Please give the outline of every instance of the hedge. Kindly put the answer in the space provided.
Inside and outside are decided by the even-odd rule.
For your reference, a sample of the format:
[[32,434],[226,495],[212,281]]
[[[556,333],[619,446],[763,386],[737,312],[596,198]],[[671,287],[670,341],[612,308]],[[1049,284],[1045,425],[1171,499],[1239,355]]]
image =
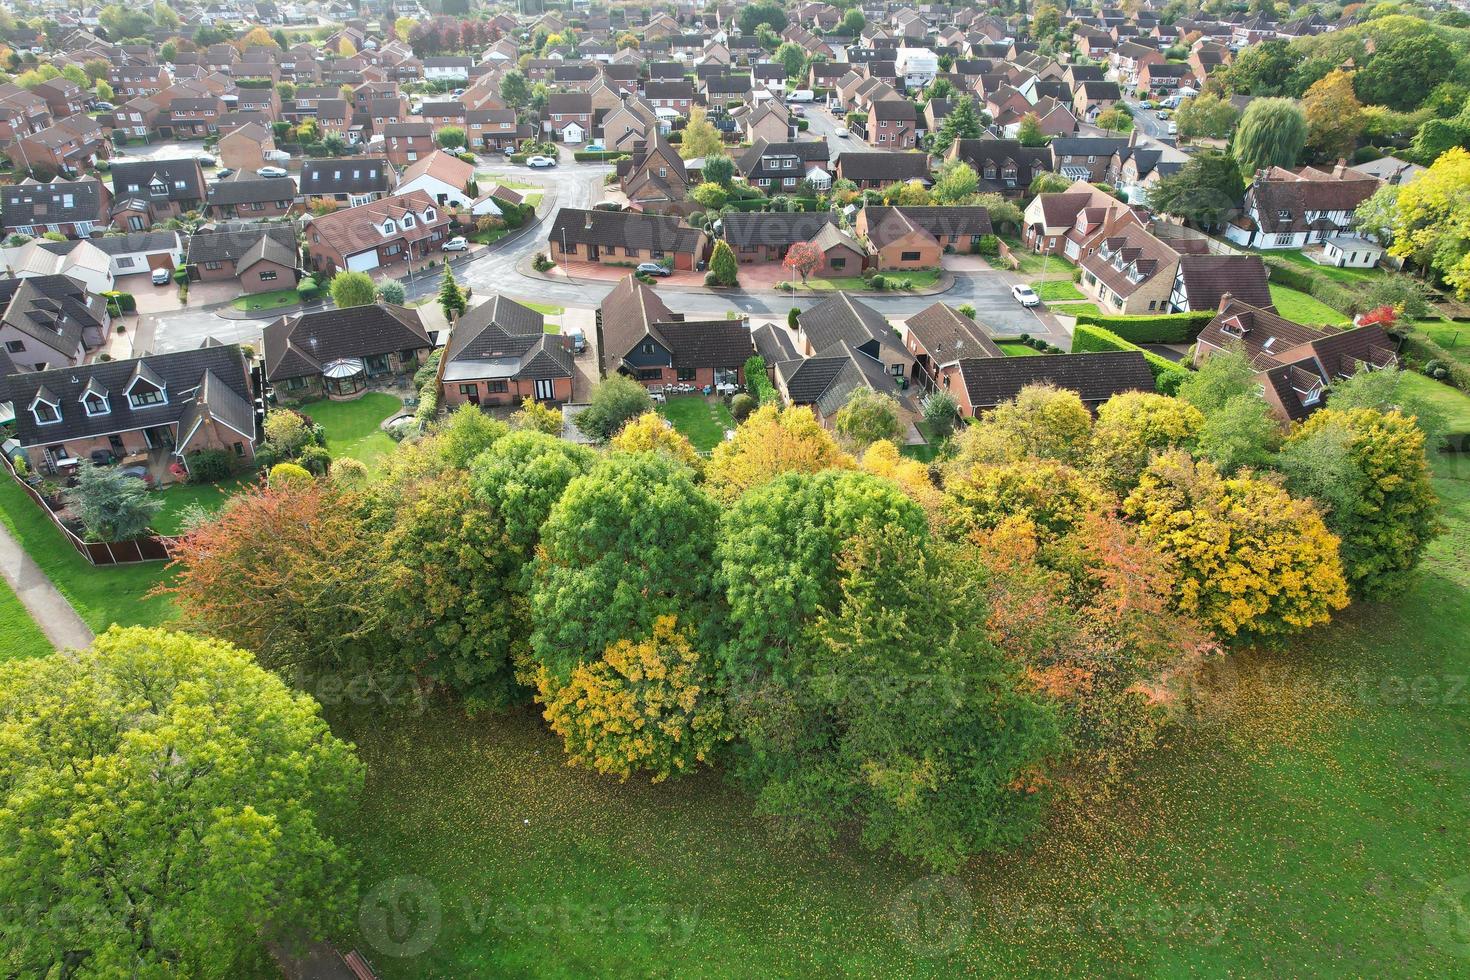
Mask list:
[[1160,393],[1172,395],[1177,392],[1180,384],[1192,372],[1185,367],[1144,349],[1101,327],[1084,325],[1079,322],[1073,333],[1072,352],[1138,351],[1142,353],[1154,377],[1157,389]]
[[1078,315],[1076,324],[1099,327],[1133,344],[1184,344],[1194,342],[1200,332],[1216,316],[1216,310],[1145,316],[1111,316],[1099,313],[1083,313]]
[[[772,200],[768,198],[761,197],[744,200],[733,200],[726,202],[725,206],[740,212],[766,211]],[[813,212],[819,210],[820,203],[818,199],[801,197],[788,196],[787,198],[798,212]]]
[[1272,256],[1263,256],[1263,261],[1267,268],[1269,280],[1277,284],[1309,295],[1342,314],[1351,317],[1364,310],[1367,304],[1363,293],[1287,260]]
[[631,156],[623,151],[606,150],[602,151],[589,151],[583,150],[574,152],[573,157],[576,162],[614,162]]
[[136,301],[134,296],[130,293],[118,291],[114,291],[103,294],[110,300],[114,302],[118,311],[122,313],[131,313],[136,311]]
[[754,355],[745,362],[744,368],[747,391],[755,398],[758,405],[779,405],[779,398],[769,379],[766,362],[762,356]]

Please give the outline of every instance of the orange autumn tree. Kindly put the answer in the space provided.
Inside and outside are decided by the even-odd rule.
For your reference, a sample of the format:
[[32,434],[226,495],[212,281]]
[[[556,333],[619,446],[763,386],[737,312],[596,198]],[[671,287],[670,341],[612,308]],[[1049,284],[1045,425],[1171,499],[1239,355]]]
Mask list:
[[173,597],[185,628],[207,633],[254,652],[266,668],[282,672],[335,670],[372,660],[370,649],[384,622],[376,579],[377,540],[358,515],[356,494],[329,482],[315,481],[304,484],[253,488],[237,495],[215,517],[182,539],[174,549],[173,584],[159,590]]
[[787,268],[800,275],[801,279],[805,283],[811,274],[820,264],[822,256],[816,245],[810,242],[797,242],[790,246],[783,263]]

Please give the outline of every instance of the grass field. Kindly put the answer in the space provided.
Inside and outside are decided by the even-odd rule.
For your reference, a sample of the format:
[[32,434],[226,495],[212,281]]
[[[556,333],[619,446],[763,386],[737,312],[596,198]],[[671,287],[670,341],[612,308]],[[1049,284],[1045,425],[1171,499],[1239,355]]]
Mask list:
[[235,492],[259,478],[253,472],[216,484],[175,484],[161,491],[164,506],[153,519],[153,530],[160,534],[173,535],[181,531],[181,521],[187,508],[197,503],[212,511],[217,510]]
[[1272,283],[1269,287],[1272,300],[1280,316],[1292,321],[1308,325],[1330,324],[1336,326],[1346,326],[1350,321],[1347,317],[1308,294]]
[[43,656],[53,652],[53,647],[33,618],[7,583],[0,579],[0,661],[29,658]]
[[[873,288],[861,277],[844,277],[827,279],[814,277],[804,283],[794,279],[797,294],[804,292],[852,291],[867,290]],[[890,285],[888,291],[903,292],[896,284],[904,280],[908,280],[913,290],[928,289],[937,283],[941,274],[940,270],[916,270],[912,271],[886,272],[881,274]]]
[[1001,341],[996,343],[1007,356],[1040,356],[1041,352],[1019,341]]
[[1423,398],[1445,415],[1448,433],[1470,433],[1470,396],[1457,389],[1413,371],[1406,371],[1402,372],[1403,381],[1410,391]]
[[1270,250],[1259,254],[1281,258],[1312,271],[1343,283],[1351,285],[1380,278],[1387,273],[1383,268],[1365,269],[1342,268],[1317,264],[1298,250]]
[[1049,303],[1056,301],[1081,301],[1087,298],[1070,279],[1053,279],[1049,278],[1045,281],[1033,283],[1032,287],[1042,301]]
[[[1033,277],[1045,274],[1048,278],[1055,276],[1069,281],[1073,264],[1061,256],[1046,256],[1037,254],[1029,249],[1017,238],[1003,238],[1020,265],[1015,271],[1023,277]],[[986,260],[996,268],[1006,268],[1005,262],[997,258]]]
[[1054,315],[1062,315],[1075,317],[1083,313],[1096,314],[1100,312],[1097,306],[1090,302],[1061,302],[1059,303],[1049,303],[1048,308]]
[[300,298],[296,290],[292,288],[252,294],[246,294],[236,298],[231,304],[236,309],[249,312],[265,311],[300,304]]
[[1333,624],[1275,650],[1242,650],[1223,671],[1215,718],[1179,729],[1127,779],[1114,799],[1056,825],[1013,854],[977,859],[956,876],[935,879],[919,868],[870,856],[849,840],[829,852],[794,843],[751,814],[751,802],[714,772],[655,786],[636,779],[625,784],[565,768],[560,745],[532,710],[468,721],[449,707],[384,724],[379,714],[336,717],[339,733],[356,741],[369,770],[365,804],[352,829],[370,910],[406,893],[433,918],[396,920],[390,937],[355,917],[340,940],[361,946],[384,976],[764,975],[1464,976],[1462,890],[1470,885],[1470,799],[1463,787],[1470,756],[1470,646],[1470,498],[1463,469],[1439,466],[1448,526],[1408,594],[1390,603],[1355,607]]
[[700,395],[671,396],[658,409],[694,446],[697,451],[708,452],[724,440],[724,433],[727,428],[733,429],[735,424],[722,400],[711,401]]
[[300,405],[301,411],[323,426],[327,435],[327,447],[333,457],[353,457],[373,469],[380,460],[394,449],[395,443],[379,426],[380,422],[403,410],[403,402],[395,396],[380,392],[370,392],[355,400],[342,402],[323,400]]
[[155,625],[173,617],[167,599],[144,597],[166,575],[163,561],[97,568],[91,565],[77,553],[34,502],[10,479],[0,480],[0,518],[94,632],[101,632],[114,623],[129,625]]

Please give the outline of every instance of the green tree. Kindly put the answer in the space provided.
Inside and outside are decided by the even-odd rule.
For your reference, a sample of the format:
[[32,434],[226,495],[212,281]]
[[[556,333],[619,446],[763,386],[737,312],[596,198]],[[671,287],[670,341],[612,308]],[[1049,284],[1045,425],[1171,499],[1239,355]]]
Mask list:
[[972,99],[966,97],[960,99],[953,105],[941,124],[934,138],[933,149],[936,154],[943,155],[957,139],[979,139],[983,131],[983,126]]
[[717,183],[707,181],[696,186],[690,193],[691,197],[704,208],[717,211],[725,202],[728,196],[726,188]]
[[464,314],[467,310],[468,302],[466,294],[458,285],[451,266],[446,262],[443,268],[442,279],[438,297],[438,302],[446,318],[453,321]]
[[1360,99],[1365,103],[1385,106],[1391,109],[1404,111],[1416,108],[1446,75],[1446,68],[1457,63],[1456,53],[1444,38],[1431,29],[1426,28],[1412,37],[1405,37],[1377,48],[1365,67],[1353,74],[1352,83]]
[[1249,175],[1261,169],[1274,166],[1291,167],[1295,165],[1306,141],[1308,130],[1306,117],[1301,108],[1288,99],[1265,98],[1252,101],[1248,106],[1235,133],[1232,149],[1243,173]]
[[1041,127],[1040,121],[1035,113],[1027,113],[1021,120],[1017,129],[1017,138],[1022,146],[1037,147],[1045,145],[1048,139]]
[[[695,483],[691,469],[662,453],[612,453],[569,484],[544,524],[534,564],[531,609],[535,630],[531,641],[535,658],[559,683],[569,679],[575,666],[599,660],[609,646],[622,640],[639,641],[652,634],[656,619],[670,615],[703,631],[710,629],[714,598],[712,558],[719,509]],[[695,649],[703,648],[704,637],[695,636]]]
[[1303,108],[1308,125],[1307,145],[1320,156],[1329,159],[1345,157],[1355,149],[1365,124],[1361,106],[1354,92],[1352,74],[1336,69],[1312,85],[1303,96]]
[[340,308],[346,308],[372,304],[376,296],[376,287],[371,277],[365,273],[352,271],[342,271],[331,279],[330,291],[334,304]]
[[688,121],[683,133],[679,147],[681,156],[685,159],[714,156],[723,152],[723,140],[718,130],[707,120],[707,111],[700,107],[695,107],[690,110]]
[[461,127],[443,126],[436,131],[436,140],[439,146],[451,150],[458,150],[464,148],[466,144],[466,133]]
[[501,78],[499,92],[502,100],[509,106],[518,110],[524,109],[529,105],[531,97],[531,88],[525,73],[518,68],[512,68]]
[[1196,153],[1177,171],[1159,178],[1148,194],[1149,205],[1158,212],[1178,216],[1201,228],[1214,228],[1224,222],[1239,205],[1246,190],[1240,168],[1228,153],[1206,148]]
[[599,442],[605,442],[613,437],[626,423],[651,410],[653,406],[652,399],[644,386],[624,375],[612,375],[595,385],[589,397],[587,407],[575,417],[575,423],[581,432]]
[[774,0],[757,0],[757,2],[746,5],[739,11],[738,22],[742,34],[754,35],[762,24],[766,26],[778,33],[787,27],[787,17],[781,5]]
[[363,768],[321,718],[317,704],[257,665],[251,654],[223,643],[165,630],[114,627],[80,653],[0,664],[0,808],[0,892],[12,913],[0,920],[0,940],[9,969],[31,976],[231,976],[260,972],[262,942],[323,933],[353,914],[355,891],[349,856],[328,832],[347,818],[363,783]]
[[1253,96],[1279,96],[1287,93],[1287,80],[1300,61],[1300,57],[1293,53],[1287,41],[1280,39],[1273,39],[1243,48],[1231,64],[1223,67],[1210,76],[1218,81],[1225,92]]
[[509,431],[508,425],[500,420],[489,416],[474,405],[464,404],[433,427],[433,447],[440,457],[450,468],[466,470],[474,459],[489,448]]
[[793,80],[801,80],[805,73],[808,61],[808,53],[804,48],[793,42],[788,41],[779,45],[774,52],[772,60],[782,65],[786,72],[787,78]]
[[130,540],[146,532],[154,516],[163,507],[163,501],[150,493],[144,481],[123,471],[122,467],[101,467],[85,464],[77,470],[78,485],[67,492],[68,501],[92,539],[109,542]]
[[938,203],[950,205],[968,203],[969,199],[978,191],[979,183],[978,176],[973,168],[962,160],[950,160],[943,165],[933,189],[933,196]]
[[1293,495],[1313,498],[1323,511],[1328,529],[1338,536],[1345,576],[1354,596],[1378,601],[1402,592],[1431,539],[1441,530],[1437,515],[1438,507],[1424,450],[1425,438],[1412,419],[1395,411],[1385,414],[1371,408],[1340,409],[1335,398],[1328,408],[1314,413],[1284,444],[1278,464]]
[[1133,126],[1133,118],[1125,106],[1119,105],[1114,105],[1100,112],[1095,121],[1096,126],[1108,132],[1126,132],[1131,130]]
[[1183,102],[1175,115],[1175,122],[1179,135],[1190,138],[1205,137],[1223,139],[1229,137],[1241,115],[1228,100],[1212,93],[1206,92]]
[[836,31],[839,35],[855,38],[860,37],[866,25],[866,19],[861,9],[853,8],[846,11]]
[[1038,40],[1051,37],[1059,32],[1061,25],[1060,12],[1053,3],[1041,3],[1034,8],[1030,30],[1032,37]]
[[386,304],[401,306],[405,303],[406,293],[403,285],[395,280],[386,280],[376,286],[375,291],[377,300]]
[[732,187],[735,170],[734,162],[731,158],[723,154],[714,154],[706,157],[704,162],[703,177],[705,182],[716,184],[728,191]]
[[879,440],[896,441],[903,436],[903,426],[900,420],[899,406],[894,398],[865,386],[855,389],[836,414],[833,427],[836,434],[853,452],[860,452]]
[[721,239],[716,241],[710,260],[710,276],[716,285],[734,287],[738,282],[738,261],[728,243]]

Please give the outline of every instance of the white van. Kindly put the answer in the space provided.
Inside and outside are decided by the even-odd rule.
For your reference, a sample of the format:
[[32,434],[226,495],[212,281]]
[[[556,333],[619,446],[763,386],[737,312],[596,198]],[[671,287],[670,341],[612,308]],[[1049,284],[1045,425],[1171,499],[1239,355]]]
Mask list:
[[809,103],[815,100],[815,95],[813,90],[796,90],[790,93],[787,97],[788,102]]

